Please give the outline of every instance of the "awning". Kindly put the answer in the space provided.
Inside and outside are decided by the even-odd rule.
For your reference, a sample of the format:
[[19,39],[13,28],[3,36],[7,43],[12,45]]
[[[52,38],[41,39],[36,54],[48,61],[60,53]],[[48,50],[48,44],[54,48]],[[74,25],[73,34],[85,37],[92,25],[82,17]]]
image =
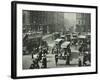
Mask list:
[[65,37],[65,35],[61,35],[61,37]]
[[85,39],[87,37],[83,35],[79,35],[81,36],[78,36],[78,38]]
[[63,40],[61,39],[57,39],[54,41],[59,43],[59,42]]
[[71,43],[67,41],[63,43],[62,42],[61,48],[67,48],[67,46]]

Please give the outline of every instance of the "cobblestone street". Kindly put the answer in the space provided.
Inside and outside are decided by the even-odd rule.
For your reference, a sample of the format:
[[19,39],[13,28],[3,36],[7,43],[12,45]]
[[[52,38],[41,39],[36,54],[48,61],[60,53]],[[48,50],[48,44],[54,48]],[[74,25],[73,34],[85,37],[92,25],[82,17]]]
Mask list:
[[[53,46],[54,46],[55,42],[52,40],[52,36],[49,36],[44,39],[47,41],[49,48],[49,54],[46,55],[47,59],[47,68],[55,68],[59,67],[57,68],[62,67],[75,67],[76,66],[77,68],[78,64],[78,52],[79,54],[78,49],[77,51],[75,47],[71,47],[71,54],[70,61],[70,65],[66,65],[66,63],[65,65],[66,61],[61,59],[58,59],[58,63],[56,67],[55,60],[55,55],[51,53],[53,52],[51,51]],[[23,58],[23,69],[29,69],[29,68],[32,63],[32,55],[24,55]],[[41,62],[39,62],[40,67],[41,66]]]

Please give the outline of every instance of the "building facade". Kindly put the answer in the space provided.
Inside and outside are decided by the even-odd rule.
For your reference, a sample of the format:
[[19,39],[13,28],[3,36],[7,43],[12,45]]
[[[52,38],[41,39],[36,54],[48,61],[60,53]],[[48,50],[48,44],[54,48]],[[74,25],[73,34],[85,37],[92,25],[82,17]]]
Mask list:
[[42,32],[44,34],[56,32],[61,31],[63,31],[64,23],[64,13],[58,12],[54,12],[40,11],[25,11],[24,9],[23,14],[23,32],[29,32],[27,31],[38,32]]
[[91,15],[88,13],[76,13],[76,32],[90,32],[91,28]]

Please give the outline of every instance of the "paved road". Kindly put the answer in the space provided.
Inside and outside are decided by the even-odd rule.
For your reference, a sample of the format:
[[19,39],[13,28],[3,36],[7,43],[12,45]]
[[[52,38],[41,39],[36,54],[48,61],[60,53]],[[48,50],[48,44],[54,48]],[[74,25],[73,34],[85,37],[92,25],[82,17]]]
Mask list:
[[[73,53],[73,55],[71,55],[70,61],[70,65],[66,65],[65,62],[65,60],[63,60],[59,59],[58,61],[58,65],[56,67],[54,54],[48,54],[47,57],[47,67],[50,68],[55,68],[60,67],[58,68],[63,67],[76,67],[78,63],[78,60],[76,56],[73,56],[78,53]],[[30,55],[24,55],[23,58],[23,69],[29,69],[29,68],[32,63],[32,56]],[[40,67],[41,65],[41,63],[39,62]]]
[[[60,60],[58,60],[58,64],[56,67],[54,54],[51,54],[51,50],[55,43],[53,39],[52,41],[52,36],[50,35],[48,36],[46,36],[45,39],[47,42],[49,47],[49,51],[50,51],[48,55],[47,56],[47,67],[49,68],[53,68],[57,67],[55,68],[60,67],[71,67],[75,66],[73,67],[77,66],[78,62],[78,51],[75,47],[71,47],[72,53],[71,52],[70,63],[72,65],[65,65],[65,60],[58,59]],[[32,55],[24,55],[22,59],[24,60],[22,60],[23,62],[23,69],[29,69],[29,68],[32,63]],[[41,66],[41,63],[38,64]]]

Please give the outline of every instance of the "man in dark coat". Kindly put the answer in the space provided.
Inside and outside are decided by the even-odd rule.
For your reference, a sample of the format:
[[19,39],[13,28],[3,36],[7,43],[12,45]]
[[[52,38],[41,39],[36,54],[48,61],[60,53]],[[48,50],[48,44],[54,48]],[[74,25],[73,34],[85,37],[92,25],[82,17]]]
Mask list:
[[35,59],[35,69],[39,69],[40,68],[38,59]]
[[78,62],[78,66],[81,67],[82,65],[81,59],[79,57]]
[[58,59],[58,54],[56,52],[55,57],[55,61],[57,67]]
[[42,59],[42,67],[40,68],[47,68],[47,59],[45,54],[43,54]]
[[42,52],[43,54],[42,48],[39,52],[39,60],[43,59],[42,58]]
[[80,46],[79,51],[79,55],[83,54],[82,53],[83,48],[84,47]]
[[30,67],[30,69],[35,69],[35,61],[33,59],[33,62]]

